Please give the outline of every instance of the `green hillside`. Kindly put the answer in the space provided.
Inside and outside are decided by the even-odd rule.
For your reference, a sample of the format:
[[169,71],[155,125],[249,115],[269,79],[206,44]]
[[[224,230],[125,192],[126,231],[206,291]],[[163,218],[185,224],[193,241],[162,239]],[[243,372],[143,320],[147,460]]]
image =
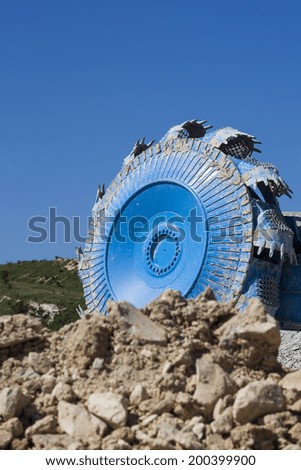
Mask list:
[[[39,316],[46,325],[52,329],[58,329],[63,325],[74,321],[78,319],[76,311],[77,306],[80,305],[85,309],[82,287],[77,274],[77,264],[75,260],[57,258],[56,260],[50,261],[27,261],[15,263],[8,263],[4,265],[0,265],[0,315],[14,314],[19,313],[28,313],[35,316]],[[49,314],[48,309],[56,311],[53,316]],[[49,303],[53,305],[48,307]]]

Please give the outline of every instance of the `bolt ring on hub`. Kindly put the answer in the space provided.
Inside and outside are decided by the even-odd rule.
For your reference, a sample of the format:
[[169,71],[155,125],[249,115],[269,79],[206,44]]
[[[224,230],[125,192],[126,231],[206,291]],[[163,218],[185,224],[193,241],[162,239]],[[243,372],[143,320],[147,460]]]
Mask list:
[[181,251],[178,232],[167,227],[163,227],[155,232],[147,242],[144,252],[145,260],[148,267],[151,271],[159,276],[166,274],[174,268],[179,259]]

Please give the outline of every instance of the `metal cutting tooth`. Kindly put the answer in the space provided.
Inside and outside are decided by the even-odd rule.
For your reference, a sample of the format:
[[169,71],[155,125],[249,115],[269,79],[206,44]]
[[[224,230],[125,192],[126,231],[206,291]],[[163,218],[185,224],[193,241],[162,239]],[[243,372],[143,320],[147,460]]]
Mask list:
[[269,253],[269,257],[272,258],[274,254],[274,252],[277,247],[277,243],[275,241],[273,242],[272,243],[270,247]]
[[103,182],[103,184],[98,186],[96,196],[96,202],[100,201],[103,197],[105,194],[105,185]]
[[259,256],[262,252],[265,246],[265,242],[264,240],[260,240],[259,244],[258,245],[258,250],[257,252]]
[[79,261],[80,261],[81,258],[83,254],[82,248],[80,247],[76,247],[76,254]]
[[285,247],[284,243],[282,243],[280,249],[280,256],[282,261],[284,260],[285,252]]
[[271,177],[273,182],[277,185],[279,184],[279,180],[277,176],[274,174],[272,174]]

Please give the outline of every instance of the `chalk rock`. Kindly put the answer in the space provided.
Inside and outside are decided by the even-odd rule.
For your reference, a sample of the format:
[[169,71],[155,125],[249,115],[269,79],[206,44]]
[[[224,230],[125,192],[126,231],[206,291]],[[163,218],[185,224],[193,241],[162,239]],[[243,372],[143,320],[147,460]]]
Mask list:
[[89,411],[95,415],[108,424],[111,428],[115,429],[122,426],[126,426],[127,416],[127,404],[125,398],[121,395],[111,392],[105,392],[103,393],[94,393],[89,396],[88,401],[88,407]]

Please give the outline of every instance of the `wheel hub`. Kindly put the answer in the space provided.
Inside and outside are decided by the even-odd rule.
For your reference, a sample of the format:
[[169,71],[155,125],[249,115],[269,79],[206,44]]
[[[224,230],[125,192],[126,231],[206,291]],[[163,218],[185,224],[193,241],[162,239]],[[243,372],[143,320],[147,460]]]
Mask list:
[[157,276],[162,276],[174,269],[179,260],[181,250],[178,232],[166,226],[159,229],[152,235],[150,240],[147,243],[145,249],[145,261],[150,271]]
[[[202,266],[206,251],[207,241],[206,217],[201,202],[189,187],[170,181],[159,181],[146,186],[136,192],[133,196],[121,210],[115,221],[106,253],[108,280],[115,298],[119,300],[126,299],[138,306],[142,306],[155,298],[167,288],[179,290],[185,295],[192,289]],[[190,217],[192,209],[198,217],[198,239],[196,240],[191,226]]]

